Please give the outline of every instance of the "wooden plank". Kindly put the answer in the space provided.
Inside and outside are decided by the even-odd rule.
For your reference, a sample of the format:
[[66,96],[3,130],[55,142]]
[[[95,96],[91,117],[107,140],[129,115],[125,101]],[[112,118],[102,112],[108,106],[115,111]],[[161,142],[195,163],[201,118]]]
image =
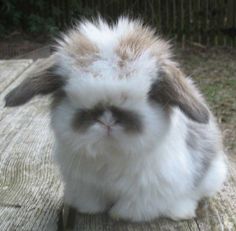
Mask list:
[[174,230],[183,231],[191,231],[190,226],[189,226],[187,221],[177,222],[171,221],[167,219],[159,218],[161,219],[156,219],[156,221],[143,223],[132,223],[124,221],[116,221],[108,217],[108,215],[102,214],[104,215],[98,214],[100,215],[90,215],[78,214],[76,219],[77,221],[74,231],[78,230],[87,231],[95,231],[99,230],[108,231],[176,231]]
[[28,59],[24,60],[1,60],[0,63],[0,93],[2,93],[4,89],[12,83],[24,70],[28,68],[33,61]]
[[37,108],[32,105],[24,109],[28,111],[27,117],[33,113],[36,119],[29,121],[26,119],[23,123],[24,127],[14,138],[10,143],[4,153],[1,157],[1,164],[0,168],[1,174],[1,188],[0,201],[4,204],[20,205],[20,208],[14,208],[6,206],[1,206],[0,211],[0,230],[52,230],[51,228],[56,226],[58,217],[57,215],[61,206],[62,190],[58,176],[52,164],[51,158],[52,142],[52,135],[47,129],[49,125],[47,107],[47,102],[41,103],[37,102]]
[[[59,179],[58,173],[52,163],[51,155],[53,138],[49,128],[48,99],[42,99],[38,98],[21,108],[4,108],[0,114],[1,121],[0,134],[0,189],[0,230],[56,230],[58,214],[62,204],[62,185]],[[4,92],[8,91],[24,79],[28,71],[41,61],[34,64],[15,81],[12,85],[7,88]],[[1,94],[1,107],[3,104],[3,97]]]

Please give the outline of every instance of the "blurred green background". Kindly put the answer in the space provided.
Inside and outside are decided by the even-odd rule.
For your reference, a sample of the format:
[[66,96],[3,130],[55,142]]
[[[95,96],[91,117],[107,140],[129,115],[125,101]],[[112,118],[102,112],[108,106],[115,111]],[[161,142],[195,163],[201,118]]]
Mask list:
[[17,32],[40,36],[49,37],[56,34],[60,30],[64,30],[78,19],[84,17],[89,18],[99,14],[110,21],[114,20],[120,15],[129,15],[135,17],[139,17],[143,18],[145,22],[151,24],[167,37],[179,41],[184,45],[190,43],[196,43],[209,46],[236,46],[236,0],[140,0],[2,0],[0,19],[0,36],[3,37],[17,31]]

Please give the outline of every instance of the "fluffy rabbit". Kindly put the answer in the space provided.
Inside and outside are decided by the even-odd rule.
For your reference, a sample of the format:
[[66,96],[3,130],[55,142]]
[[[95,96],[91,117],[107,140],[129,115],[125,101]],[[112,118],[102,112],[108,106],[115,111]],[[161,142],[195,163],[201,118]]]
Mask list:
[[29,74],[28,78],[6,96],[6,106],[16,106],[24,104],[36,95],[52,93],[51,122],[56,141],[55,160],[60,170],[65,186],[65,202],[84,213],[97,213],[109,210],[110,216],[135,221],[147,221],[160,216],[165,216],[176,220],[181,219],[188,219],[194,217],[198,201],[204,197],[211,196],[220,189],[226,177],[227,171],[221,136],[214,118],[202,96],[189,78],[185,77],[175,62],[171,58],[170,44],[156,36],[154,31],[140,22],[120,17],[116,24],[110,25],[100,19],[94,22],[85,21],[80,23],[58,40],[55,53]]

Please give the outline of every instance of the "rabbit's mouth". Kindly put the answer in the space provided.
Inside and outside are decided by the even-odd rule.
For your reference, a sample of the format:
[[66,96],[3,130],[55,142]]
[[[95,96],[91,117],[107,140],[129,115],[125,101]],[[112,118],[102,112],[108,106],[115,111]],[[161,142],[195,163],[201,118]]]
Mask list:
[[112,136],[113,128],[114,124],[115,126],[115,121],[110,121],[112,122],[107,123],[101,119],[97,119],[97,121],[105,130],[106,134],[108,137]]

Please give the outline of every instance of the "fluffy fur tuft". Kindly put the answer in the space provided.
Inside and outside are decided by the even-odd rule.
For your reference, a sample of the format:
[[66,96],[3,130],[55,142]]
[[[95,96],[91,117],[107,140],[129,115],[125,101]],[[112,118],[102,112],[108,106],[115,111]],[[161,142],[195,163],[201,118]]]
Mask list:
[[[78,24],[58,41],[56,50],[43,71],[35,70],[29,74],[27,84],[23,83],[5,98],[10,106],[16,106],[18,97],[25,99],[20,104],[24,103],[37,94],[42,94],[42,88],[48,89],[44,93],[53,93],[54,100],[52,106],[51,121],[56,140],[55,160],[59,166],[65,185],[65,201],[81,212],[90,213],[96,213],[108,210],[113,217],[137,221],[147,221],[162,216],[169,217],[176,220],[194,217],[198,201],[207,196],[211,196],[221,188],[226,176],[226,165],[221,136],[213,116],[203,98],[190,79],[186,78],[177,65],[171,58],[170,45],[156,35],[155,31],[137,21],[122,17],[114,25],[109,25],[101,19],[94,22],[84,21]],[[50,69],[50,75],[46,74]]]

